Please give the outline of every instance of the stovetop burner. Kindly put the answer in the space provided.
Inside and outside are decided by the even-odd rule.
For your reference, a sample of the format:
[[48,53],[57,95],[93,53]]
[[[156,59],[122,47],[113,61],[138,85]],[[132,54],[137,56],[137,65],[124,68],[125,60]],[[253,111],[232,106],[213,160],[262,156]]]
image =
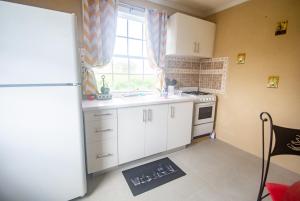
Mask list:
[[185,91],[187,92],[182,92],[184,93],[194,95],[209,95],[210,93],[198,91]]

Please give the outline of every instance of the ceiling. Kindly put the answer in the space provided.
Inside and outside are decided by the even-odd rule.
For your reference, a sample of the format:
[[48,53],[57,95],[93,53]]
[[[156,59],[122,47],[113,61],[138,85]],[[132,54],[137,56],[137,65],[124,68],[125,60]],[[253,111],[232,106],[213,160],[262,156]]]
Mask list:
[[204,17],[209,15],[226,9],[242,3],[248,1],[246,0],[147,0],[164,6],[165,6],[181,11],[189,13],[195,15]]

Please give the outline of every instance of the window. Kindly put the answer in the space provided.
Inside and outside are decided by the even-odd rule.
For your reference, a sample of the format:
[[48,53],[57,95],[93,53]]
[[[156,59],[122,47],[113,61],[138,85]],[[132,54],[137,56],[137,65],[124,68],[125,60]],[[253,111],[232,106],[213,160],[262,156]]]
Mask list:
[[102,87],[102,81],[101,76],[105,74],[105,81],[111,89],[113,91],[121,91],[144,90],[150,90],[154,89],[156,78],[155,71],[149,66],[148,62],[146,46],[145,28],[144,17],[144,13],[134,14],[130,8],[128,13],[119,10],[117,22],[117,34],[112,62],[101,68],[94,68],[98,86]]

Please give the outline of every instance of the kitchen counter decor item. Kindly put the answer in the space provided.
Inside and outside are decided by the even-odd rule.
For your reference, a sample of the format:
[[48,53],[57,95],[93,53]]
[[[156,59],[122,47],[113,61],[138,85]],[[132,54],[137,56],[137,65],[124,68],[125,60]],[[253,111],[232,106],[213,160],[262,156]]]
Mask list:
[[101,93],[104,94],[109,94],[110,90],[107,86],[107,84],[105,87],[105,75],[102,75],[101,78],[102,78],[102,82]]
[[171,80],[168,78],[166,78],[165,81],[165,86],[166,84],[165,91],[168,92],[168,95],[174,95],[175,85],[176,87],[177,81],[178,80],[174,80],[176,79]]
[[97,94],[96,97],[97,100],[108,100],[112,99],[112,95],[110,94]]
[[108,92],[110,92],[110,88],[106,86],[108,85],[105,84],[105,75],[103,75],[101,76],[102,80],[101,94],[97,94],[96,97],[97,100],[108,100],[112,99],[112,95]]

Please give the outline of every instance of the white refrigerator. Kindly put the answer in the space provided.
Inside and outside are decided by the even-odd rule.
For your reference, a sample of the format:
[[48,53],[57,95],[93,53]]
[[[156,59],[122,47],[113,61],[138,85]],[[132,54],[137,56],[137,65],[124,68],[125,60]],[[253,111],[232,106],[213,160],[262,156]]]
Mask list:
[[83,125],[81,106],[81,92],[80,73],[76,32],[76,15],[56,11],[0,1],[0,201],[64,201],[83,196],[86,192],[86,176]]

